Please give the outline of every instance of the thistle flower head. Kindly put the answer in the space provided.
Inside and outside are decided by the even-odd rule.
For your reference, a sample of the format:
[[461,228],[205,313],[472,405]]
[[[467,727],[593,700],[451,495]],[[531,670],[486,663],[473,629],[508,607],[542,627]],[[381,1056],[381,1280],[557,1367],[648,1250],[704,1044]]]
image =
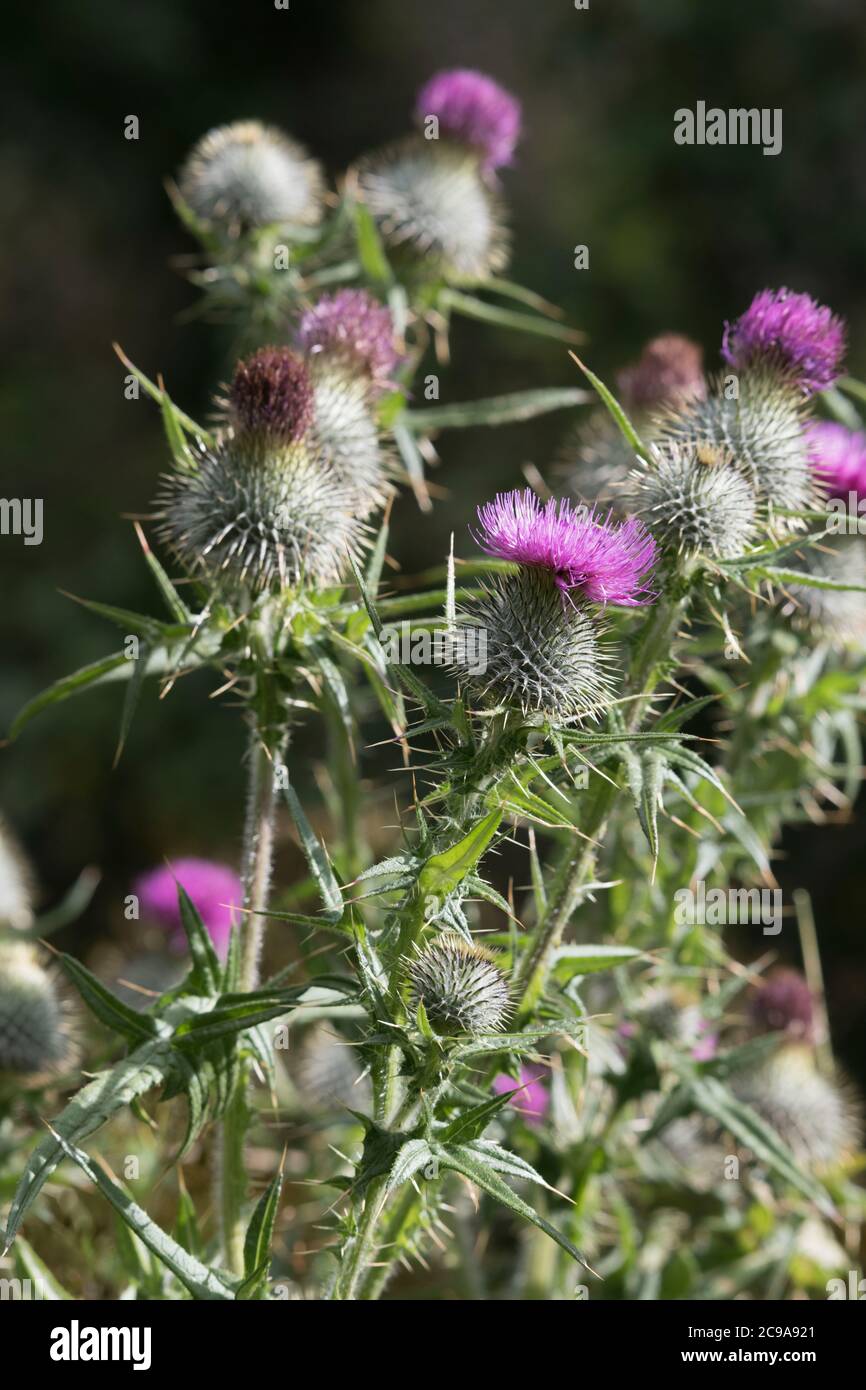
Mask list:
[[520,134],[521,110],[519,102],[491,78],[477,71],[466,69],[453,69],[436,73],[418,92],[415,109],[416,120],[422,127],[431,116],[438,118],[440,131],[449,138],[478,150],[485,170],[492,170],[510,163]]
[[314,411],[313,385],[307,365],[301,357],[284,347],[263,347],[249,357],[238,362],[229,391],[229,419],[236,432],[253,435],[264,434],[288,444],[302,439],[312,423]]
[[664,444],[669,442],[712,446],[726,452],[749,477],[772,526],[777,532],[802,529],[802,521],[782,515],[783,510],[795,512],[810,510],[818,503],[818,491],[805,434],[806,406],[802,392],[790,380],[765,366],[744,371],[737,381],[735,394],[729,394],[724,381],[715,382],[706,400],[693,400],[661,415],[656,424],[656,441]]
[[726,323],[722,343],[722,357],[738,371],[763,362],[780,370],[806,395],[811,395],[833,384],[839,374],[845,345],[845,325],[830,309],[820,305],[808,295],[783,288],[779,290],[763,290],[756,295],[747,310],[733,323]]
[[32,902],[33,886],[30,868],[14,836],[0,818],[0,928],[9,927],[19,930],[27,930],[32,924],[34,916]]
[[320,166],[308,156],[303,147],[275,128],[253,121],[243,121],[215,128],[203,137],[191,151],[178,178],[182,197],[198,218],[232,235],[273,224],[313,226],[321,220],[324,185]]
[[611,696],[612,684],[609,659],[600,639],[601,633],[594,615],[561,591],[545,570],[525,568],[499,579],[475,597],[462,613],[455,637],[455,669],[481,701],[497,707],[518,708],[526,715],[542,715],[556,724],[596,717]]
[[196,908],[219,953],[224,956],[228,949],[232,926],[239,921],[244,898],[243,887],[236,873],[224,864],[194,857],[178,858],[170,865],[156,867],[140,876],[133,885],[142,919],[151,920],[167,932],[172,950],[183,951],[186,946],[178,902],[178,883],[182,886]]
[[784,968],[776,971],[756,989],[750,1001],[749,1012],[753,1026],[760,1032],[781,1032],[806,1041],[814,1041],[814,1005],[811,991],[807,981],[797,970]]
[[729,451],[714,445],[669,441],[663,444],[650,446],[652,463],[643,464],[632,473],[632,505],[660,543],[678,551],[718,558],[730,557],[743,553],[756,530],[757,499],[754,487]]
[[530,489],[501,494],[477,510],[481,529],[476,538],[482,549],[490,555],[549,572],[561,592],[576,590],[592,603],[634,606],[649,602],[652,597],[647,585],[656,557],[656,544],[642,522],[635,517],[617,525],[583,509],[575,509],[567,499],[542,503]]
[[22,942],[2,942],[0,946],[0,1071],[34,1080],[45,1077],[69,1063],[73,1049],[68,1017],[51,973],[44,969],[34,948]]
[[855,493],[858,500],[866,496],[866,433],[849,429],[840,423],[828,421],[811,421],[806,427],[808,449],[818,482],[830,497],[840,497],[847,501],[851,492]]
[[414,1013],[422,1003],[433,1031],[443,1036],[467,1034],[476,1036],[497,1031],[502,1027],[509,1010],[509,991],[507,981],[488,951],[466,941],[456,933],[446,931],[416,952],[408,967],[412,1009]]
[[367,375],[370,380],[378,385],[385,385],[394,373],[398,358],[394,342],[394,326],[390,310],[365,291],[358,289],[346,289],[321,297],[301,318],[297,334],[298,345],[306,354],[338,357]]
[[534,1127],[542,1123],[550,1107],[550,1093],[545,1081],[549,1076],[549,1068],[541,1065],[521,1066],[518,1081],[506,1075],[497,1076],[492,1083],[492,1088],[495,1094],[500,1095],[508,1093],[517,1087],[521,1088],[509,1099],[508,1104],[520,1113],[526,1124]]
[[618,385],[622,396],[629,409],[636,412],[658,409],[664,405],[675,406],[694,397],[702,398],[706,395],[707,385],[703,369],[703,348],[683,335],[668,333],[654,338],[646,344],[638,360],[618,374]]
[[800,1043],[792,1043],[783,1047],[761,1065],[734,1075],[730,1084],[738,1098],[750,1106],[774,1129],[803,1165],[819,1170],[837,1165],[858,1145],[861,1127],[858,1108],[847,1087],[829,1079],[816,1070],[810,1046]]
[[324,355],[311,359],[314,403],[314,422],[310,436],[327,470],[347,495],[350,513],[355,521],[364,519],[384,504],[392,491],[390,480],[392,461],[384,446],[371,395],[369,379],[343,360]]
[[365,538],[362,520],[357,511],[355,489],[338,474],[312,435],[299,443],[286,443],[266,434],[229,434],[201,453],[195,470],[166,475],[158,501],[161,536],[187,570],[239,595],[304,583],[325,585],[337,582],[350,554],[359,555]]
[[480,280],[504,269],[508,260],[508,244],[501,201],[485,181],[475,156],[463,146],[446,140],[428,141],[415,135],[364,158],[357,167],[358,193],[375,221],[389,253],[390,262],[405,279],[423,282]]

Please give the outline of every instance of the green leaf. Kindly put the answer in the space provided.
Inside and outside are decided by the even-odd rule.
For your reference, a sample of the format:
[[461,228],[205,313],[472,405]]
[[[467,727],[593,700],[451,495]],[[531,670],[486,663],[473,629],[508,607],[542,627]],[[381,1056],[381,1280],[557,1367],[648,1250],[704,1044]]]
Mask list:
[[14,1196],[7,1221],[6,1234],[7,1247],[12,1243],[23,1218],[44,1184],[64,1156],[61,1140],[76,1144],[94,1133],[116,1113],[135,1099],[165,1080],[172,1070],[171,1045],[162,1041],[150,1041],[110,1068],[101,1072],[73,1097],[54,1124],[52,1134],[41,1141],[27,1162]]
[[116,769],[122,756],[147,673],[148,662],[150,651],[146,643],[141,642],[138,655],[134,660],[132,674],[126,689],[121,715],[121,723],[113,765]]
[[[116,342],[113,346],[116,354],[127,369],[139,382],[143,387],[146,393],[162,408],[166,393],[150,379],[127,358]],[[204,429],[188,416],[176,407],[172,406],[172,412],[175,420],[187,433],[202,440],[206,443],[212,443],[212,437],[208,431]]]
[[521,313],[479,299],[453,289],[446,289],[440,296],[440,305],[469,318],[511,330],[529,333],[569,343],[581,343],[586,336],[580,331],[537,315]]
[[188,944],[192,965],[187,981],[190,989],[203,996],[218,995],[221,986],[223,971],[211,937],[197,909],[181,884],[176,881],[177,893],[181,924]]
[[370,280],[381,290],[385,290],[393,283],[394,277],[383,248],[376,223],[368,210],[363,204],[355,203],[352,209],[359,257],[363,270]]
[[553,958],[552,974],[560,983],[565,983],[577,975],[581,976],[618,967],[641,956],[642,952],[631,947],[612,945],[570,945],[557,948]]
[[234,1300],[234,1281],[227,1272],[211,1270],[190,1254],[154,1222],[102,1168],[58,1133],[55,1137],[63,1153],[77,1165],[106,1198],[132,1232],[174,1275],[197,1300]]
[[283,1183],[283,1164],[256,1205],[247,1230],[244,1247],[245,1299],[252,1299],[261,1297],[266,1284],[271,1256],[271,1246]]
[[465,877],[477,864],[493,840],[503,817],[501,811],[493,811],[479,822],[459,841],[448,849],[429,858],[422,867],[417,880],[417,893],[423,899],[429,897],[445,898],[460,885]]
[[344,906],[342,893],[332,868],[327,852],[310,825],[299,799],[291,784],[287,783],[283,790],[283,795],[298,833],[307,863],[319,889],[324,905],[326,918],[333,923],[339,921],[343,917]]
[[598,377],[572,352],[570,355],[595,389],[629,446],[643,459],[648,462],[652,462],[652,456],[635,429],[622,407],[610,391]]
[[153,1040],[158,1035],[158,1026],[154,1018],[133,1009],[121,1000],[104,985],[80,962],[70,955],[60,953],[59,962],[89,1009],[106,1027],[136,1045]]
[[16,1275],[20,1279],[30,1280],[34,1291],[33,1296],[44,1301],[65,1301],[73,1299],[73,1295],[67,1291],[22,1235],[18,1237],[14,1251]]
[[227,1039],[249,1028],[289,1012],[310,986],[304,985],[291,990],[277,991],[272,993],[258,992],[241,996],[225,996],[211,1011],[186,1020],[177,1027],[172,1036],[172,1044],[183,1049],[197,1048]]
[[580,406],[592,399],[591,393],[577,388],[550,388],[517,392],[472,401],[437,406],[422,410],[407,410],[402,417],[411,431],[424,434],[444,429],[483,426],[491,427],[529,420],[552,411]]
[[503,1092],[469,1109],[450,1122],[438,1136],[440,1142],[447,1145],[457,1140],[465,1142],[480,1137],[492,1117],[500,1110],[515,1096],[520,1094],[522,1088],[517,1088]]
[[430,511],[431,505],[424,470],[424,460],[416,442],[413,431],[409,426],[404,412],[392,424],[392,434],[419,506],[424,511]]
[[415,1173],[429,1166],[433,1159],[433,1153],[427,1141],[421,1137],[408,1141],[400,1148],[394,1160],[383,1196],[383,1201],[398,1187],[413,1177]]
[[454,1145],[448,1148],[435,1145],[433,1152],[441,1167],[452,1170],[461,1174],[502,1204],[531,1223],[546,1234],[585,1268],[590,1268],[578,1249],[560,1232],[542,1217],[510,1188],[490,1161],[490,1157],[482,1154],[468,1145]]
[[866,584],[861,584],[824,578],[818,575],[775,566],[756,567],[756,573],[769,580],[784,585],[791,584],[811,588],[834,591],[847,591],[866,592]]
[[14,720],[9,732],[10,739],[14,740],[29,721],[50,705],[64,701],[101,682],[112,672],[128,663],[126,656],[122,651],[96,661],[59,680],[25,704]]
[[189,625],[192,620],[192,615],[178,593],[160,562],[151,549],[144,533],[140,526],[136,523],[136,532],[146,561],[169,612],[179,622]]

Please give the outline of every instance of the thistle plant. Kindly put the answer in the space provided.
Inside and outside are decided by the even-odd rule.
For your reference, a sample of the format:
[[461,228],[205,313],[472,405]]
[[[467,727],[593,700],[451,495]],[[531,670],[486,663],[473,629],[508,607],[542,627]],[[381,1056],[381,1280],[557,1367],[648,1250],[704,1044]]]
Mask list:
[[[466,70],[436,75],[417,95],[416,133],[356,160],[329,195],[321,168],[288,137],[250,121],[209,133],[185,163],[174,201],[208,263],[194,274],[207,311],[230,312],[242,347],[214,394],[216,424],[204,428],[139,368],[127,365],[160,410],[167,441],[151,536],[138,535],[167,614],[160,618],[93,601],[91,609],[141,638],[134,664],[121,652],[62,681],[21,711],[14,733],[51,702],[110,679],[126,682],[119,753],[149,679],[166,695],[184,672],[207,670],[247,726],[247,797],[239,865],[172,853],[133,885],[143,927],[154,923],[185,974],[139,1008],[70,952],[57,963],[112,1042],[79,1091],[56,1101],[50,1131],[20,1165],[5,1227],[10,1248],[35,1205],[51,1206],[58,1167],[75,1165],[154,1258],[148,1273],[126,1271],[139,1297],[276,1300],[286,1278],[308,1298],[369,1302],[393,1291],[418,1259],[492,1298],[569,1297],[588,1280],[596,1297],[664,1296],[688,1227],[687,1296],[706,1298],[732,1278],[761,1298],[771,1276],[744,1263],[761,1221],[785,1223],[792,1251],[805,1223],[819,1219],[841,1242],[864,1208],[850,1175],[860,1124],[821,1021],[820,952],[808,902],[795,904],[806,980],[737,961],[724,938],[730,894],[776,891],[772,860],[785,823],[852,806],[861,780],[862,644],[849,641],[866,583],[854,564],[829,572],[827,510],[835,492],[860,492],[860,435],[829,420],[845,334],[839,319],[805,295],[765,290],[722,337],[726,375],[706,379],[701,348],[674,334],[656,338],[611,390],[578,358],[579,385],[421,407],[413,387],[432,350],[443,364],[455,316],[571,343],[579,337],[533,292],[497,278],[508,256],[499,173],[516,156],[520,105],[489,78]],[[514,489],[477,501],[477,520],[437,571],[398,585],[388,580],[389,508],[413,507],[419,526],[432,504],[424,473],[437,437],[451,428],[521,420],[592,400],[617,446],[616,507]],[[35,954],[13,856],[7,855],[0,942],[0,1069],[19,1080],[1,1093],[21,1128],[23,1090],[73,1063],[55,982]],[[177,1212],[161,1224],[84,1148],[105,1124],[129,1136],[183,1097],[187,1121],[179,1152],[159,1156],[177,1178]],[[394,829],[391,780],[371,788],[368,745],[386,741],[402,759]],[[493,1241],[480,1269],[472,1253],[496,1210],[523,1254],[506,1268]],[[273,1133],[297,1122],[290,1176],[311,1184],[315,1207],[282,1197],[286,1170]],[[307,865],[303,882],[274,874],[274,846],[285,836]],[[313,725],[323,730],[322,804],[307,804]],[[821,1282],[790,1257],[781,1276],[792,1296]],[[695,1215],[694,1192],[714,1194],[725,1222]],[[723,1196],[723,1162],[742,1159],[742,1180]],[[660,1281],[650,1287],[638,1235],[646,1232]],[[211,1188],[190,1193],[183,1169],[208,1171]],[[715,917],[694,905],[708,884],[722,902]],[[278,237],[292,251],[284,271],[267,264]],[[390,640],[393,623],[407,625],[410,654]],[[415,649],[448,653],[435,674]]]

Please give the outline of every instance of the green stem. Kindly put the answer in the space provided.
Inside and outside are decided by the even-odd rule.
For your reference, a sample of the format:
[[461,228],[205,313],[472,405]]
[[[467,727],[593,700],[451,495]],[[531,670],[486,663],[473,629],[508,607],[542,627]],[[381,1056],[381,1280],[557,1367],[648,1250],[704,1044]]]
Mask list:
[[[550,895],[546,912],[537,925],[534,942],[524,957],[517,979],[519,1004],[518,1023],[525,1022],[532,1016],[546,987],[555,954],[565,930],[596,874],[597,856],[618,791],[612,782],[605,780],[598,788],[582,831],[587,838],[580,851],[567,866],[556,891]],[[676,584],[674,593],[660,599],[651,612],[637,647],[625,690],[626,695],[636,695],[628,704],[625,725],[627,732],[638,732],[650,706],[651,697],[669,666],[671,651],[688,602],[680,584]]]
[[[239,991],[249,992],[257,987],[272,869],[276,804],[276,781],[273,755],[258,724],[254,722],[251,733],[249,764],[249,786],[243,856],[244,911],[239,929],[240,945]],[[247,1192],[244,1143],[251,1113],[247,1100],[249,1069],[242,1062],[235,1090],[222,1120],[219,1133],[218,1196],[223,1254],[228,1268],[237,1275],[244,1272],[245,1207]]]
[[344,1243],[340,1265],[331,1298],[338,1301],[356,1301],[359,1296],[359,1285],[378,1248],[377,1229],[384,1206],[384,1196],[388,1180],[387,1174],[372,1181],[367,1192],[362,1213],[355,1235]]

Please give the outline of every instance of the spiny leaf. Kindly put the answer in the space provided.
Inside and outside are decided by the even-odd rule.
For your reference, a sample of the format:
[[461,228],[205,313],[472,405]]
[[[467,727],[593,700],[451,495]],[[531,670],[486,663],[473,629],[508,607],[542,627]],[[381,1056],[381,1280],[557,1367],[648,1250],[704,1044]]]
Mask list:
[[136,1011],[123,1002],[104,985],[80,962],[70,955],[60,953],[59,962],[85,1003],[94,1015],[109,1029],[136,1045],[152,1040],[158,1035],[158,1025],[151,1016]]
[[107,1199],[130,1229],[155,1256],[168,1268],[195,1299],[228,1301],[234,1299],[234,1285],[236,1281],[226,1272],[209,1269],[189,1253],[155,1223],[102,1168],[58,1133],[55,1138],[63,1153],[76,1164]]
[[528,420],[543,414],[584,404],[593,398],[590,393],[577,388],[551,388],[547,389],[521,391],[473,401],[406,411],[403,418],[411,431],[424,434],[442,429],[481,426],[491,427]]

